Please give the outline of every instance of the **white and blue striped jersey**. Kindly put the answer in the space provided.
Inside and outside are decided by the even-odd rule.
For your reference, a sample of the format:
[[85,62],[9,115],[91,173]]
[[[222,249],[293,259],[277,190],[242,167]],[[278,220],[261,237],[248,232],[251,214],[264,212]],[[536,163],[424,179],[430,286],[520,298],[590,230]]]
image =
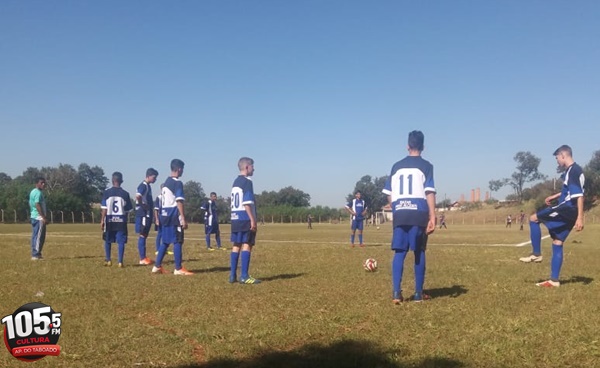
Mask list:
[[136,204],[136,216],[141,217],[147,217],[152,218],[153,213],[152,209],[153,197],[151,188],[150,184],[143,180],[137,188],[136,195],[141,197],[141,203],[146,205],[147,211],[141,206]]
[[433,165],[419,156],[408,156],[393,165],[391,173],[386,182],[382,192],[387,195],[391,196],[391,205],[393,213],[393,219],[394,227],[405,225],[413,225],[427,227],[429,220],[429,209],[426,197],[427,193],[435,193],[433,170]]
[[204,203],[201,207],[202,210],[205,211],[204,216],[204,224],[208,226],[212,226],[213,224],[218,223],[217,210],[217,204],[211,200],[210,199]]
[[162,199],[162,192],[155,198],[154,203],[154,209],[158,215],[158,218],[160,222],[161,213]]
[[235,180],[232,186],[231,199],[231,232],[238,232],[249,231],[251,227],[251,221],[249,216],[245,209],[244,205],[250,205],[256,221],[256,211],[253,188],[253,184],[250,178],[240,175]]
[[561,176],[563,180],[563,184],[558,201],[558,206],[563,205],[577,207],[577,198],[584,195],[584,191],[585,177],[582,168],[577,163],[573,163]]
[[127,231],[127,215],[133,208],[129,193],[120,187],[112,187],[105,190],[101,202],[101,209],[106,210],[105,227],[107,231]]
[[161,226],[180,226],[181,224],[179,210],[177,206],[177,201],[184,201],[183,183],[178,178],[168,177],[165,182],[162,191],[161,217],[160,220]]
[[363,199],[359,199],[355,198],[346,204],[346,207],[352,210],[357,215],[352,215],[352,220],[364,220],[363,212],[367,209],[366,203]]

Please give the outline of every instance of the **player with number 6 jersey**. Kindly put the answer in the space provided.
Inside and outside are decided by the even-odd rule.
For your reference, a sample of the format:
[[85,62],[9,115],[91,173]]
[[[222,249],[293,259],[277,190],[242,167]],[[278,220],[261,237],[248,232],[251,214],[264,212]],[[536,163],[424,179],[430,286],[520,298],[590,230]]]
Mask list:
[[122,188],[123,176],[119,171],[112,174],[112,187],[104,191],[103,197],[101,203],[101,227],[103,231],[103,235],[105,252],[105,266],[112,266],[111,255],[111,246],[115,241],[118,245],[118,261],[119,267],[123,267],[124,250],[128,235],[127,226],[128,214],[133,208],[129,193]]

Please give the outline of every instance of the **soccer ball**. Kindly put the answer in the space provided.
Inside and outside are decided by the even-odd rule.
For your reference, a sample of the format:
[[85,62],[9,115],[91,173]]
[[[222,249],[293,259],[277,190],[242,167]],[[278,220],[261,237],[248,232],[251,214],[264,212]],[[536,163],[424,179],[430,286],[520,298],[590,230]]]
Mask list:
[[365,261],[363,264],[364,269],[369,272],[375,272],[377,269],[378,265],[376,260],[372,258],[370,258],[366,260]]
[[381,227],[377,226],[377,230],[381,229],[379,228]]

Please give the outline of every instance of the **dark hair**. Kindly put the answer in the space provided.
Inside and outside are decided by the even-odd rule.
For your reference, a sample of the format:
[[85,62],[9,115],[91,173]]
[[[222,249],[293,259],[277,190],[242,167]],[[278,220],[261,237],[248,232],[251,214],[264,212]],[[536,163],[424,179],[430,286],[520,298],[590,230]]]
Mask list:
[[182,160],[178,159],[173,159],[171,162],[170,166],[172,171],[174,171],[178,169],[183,169],[185,164],[184,163]]
[[152,168],[148,168],[146,172],[146,177],[153,176],[158,176],[158,171],[156,169]]
[[41,181],[45,182],[47,180],[44,177],[40,176],[38,177],[36,177],[36,181],[35,182],[36,184],[40,182]]
[[554,151],[553,156],[557,156],[559,153],[564,152],[568,154],[570,156],[572,156],[572,150],[570,146],[566,145],[562,145]]
[[408,141],[408,145],[410,149],[414,150],[423,151],[424,147],[424,134],[420,131],[416,130],[409,132]]
[[123,176],[121,172],[120,172],[117,171],[112,174],[112,181],[114,182],[118,182],[120,185],[123,181]]
[[358,189],[355,193],[355,196],[357,194],[361,194],[362,196],[362,192],[359,190]]
[[216,197],[216,193],[215,192],[211,192],[210,195],[210,196],[215,195]]

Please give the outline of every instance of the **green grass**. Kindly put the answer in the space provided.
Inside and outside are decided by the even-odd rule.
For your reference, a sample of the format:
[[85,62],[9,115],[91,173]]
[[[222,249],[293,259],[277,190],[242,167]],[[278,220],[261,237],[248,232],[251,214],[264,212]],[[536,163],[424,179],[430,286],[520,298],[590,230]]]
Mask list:
[[[391,304],[391,275],[390,226],[365,229],[366,249],[348,247],[349,229],[347,225],[314,224],[312,232],[303,225],[273,225],[259,226],[258,244],[252,257],[251,274],[265,281],[259,285],[228,285],[229,251],[206,252],[201,225],[195,225],[187,232],[184,248],[185,267],[197,273],[193,276],[151,275],[148,266],[137,266],[137,238],[131,232],[126,254],[126,268],[102,267],[103,251],[98,225],[49,225],[44,262],[31,262],[29,255],[29,225],[1,225],[0,230],[0,253],[4,262],[1,274],[0,318],[28,302],[41,301],[64,315],[60,344],[63,350],[59,357],[47,357],[33,364],[39,367],[454,367],[594,367],[600,360],[600,286],[599,248],[597,242],[600,225],[588,225],[582,233],[573,233],[566,244],[560,289],[538,289],[534,283],[549,276],[550,240],[543,240],[545,259],[541,264],[519,264],[518,258],[529,253],[530,247],[513,247],[528,239],[528,230],[505,229],[503,225],[451,225],[448,230],[437,230],[430,239],[427,257],[426,291],[434,297],[430,302]],[[406,295],[413,293],[412,255],[407,256],[403,286]],[[0,348],[0,367],[25,365]],[[364,271],[361,264],[368,256],[379,260],[379,270],[373,274]],[[166,269],[173,271],[172,256],[167,256]],[[148,247],[153,250],[153,238]]]

